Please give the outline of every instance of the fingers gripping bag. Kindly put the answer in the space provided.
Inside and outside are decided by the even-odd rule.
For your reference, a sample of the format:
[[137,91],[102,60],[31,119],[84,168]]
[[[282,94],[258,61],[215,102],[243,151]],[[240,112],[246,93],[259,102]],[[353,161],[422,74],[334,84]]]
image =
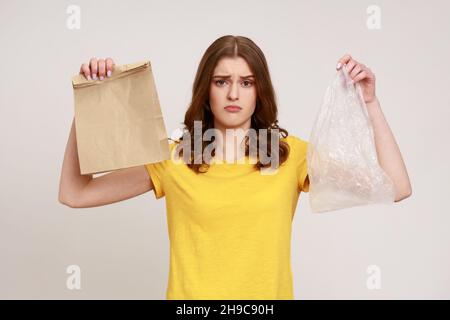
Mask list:
[[344,65],[337,73],[335,77],[326,90],[322,105],[318,112],[310,136],[307,152],[308,174],[310,182],[309,197],[311,211],[316,213],[372,204],[393,204],[395,196],[395,190],[393,182],[379,165],[376,152],[373,129],[359,83],[351,84],[349,75]]

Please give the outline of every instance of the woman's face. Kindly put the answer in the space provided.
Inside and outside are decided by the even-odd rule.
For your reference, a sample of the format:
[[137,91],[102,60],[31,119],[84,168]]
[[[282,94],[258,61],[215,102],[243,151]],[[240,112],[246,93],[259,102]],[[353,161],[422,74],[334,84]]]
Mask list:
[[[236,129],[240,128],[246,131],[251,125],[251,118],[256,106],[256,89],[254,83],[255,79],[245,59],[241,57],[231,58],[226,58],[220,59],[213,73],[212,81],[210,87],[209,99],[212,112],[214,116],[214,127],[225,133],[225,129]],[[227,110],[226,107],[230,105],[234,105],[240,107],[239,111]]]

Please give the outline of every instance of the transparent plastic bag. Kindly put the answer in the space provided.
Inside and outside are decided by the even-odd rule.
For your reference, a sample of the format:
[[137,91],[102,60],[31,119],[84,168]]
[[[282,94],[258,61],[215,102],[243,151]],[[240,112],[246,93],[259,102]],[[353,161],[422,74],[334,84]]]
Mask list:
[[377,157],[372,125],[370,121],[359,83],[353,84],[349,83],[351,79],[344,65],[336,74],[334,79],[327,88],[322,105],[319,111],[311,133],[307,152],[308,174],[310,182],[309,197],[311,212],[323,212],[371,204],[393,204],[395,196],[394,184],[390,178],[379,165]]

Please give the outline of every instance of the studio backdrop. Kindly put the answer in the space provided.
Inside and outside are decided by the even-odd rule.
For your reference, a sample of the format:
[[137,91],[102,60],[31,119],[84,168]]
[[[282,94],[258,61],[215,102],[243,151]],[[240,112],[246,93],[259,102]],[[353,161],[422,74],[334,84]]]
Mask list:
[[[0,27],[2,74],[0,78],[1,187],[0,194],[0,299],[164,299],[169,268],[169,244],[165,199],[156,199],[153,190],[131,199],[100,207],[77,209],[64,206],[57,199],[63,157],[74,114],[74,99],[71,79],[90,58],[112,57],[117,64],[150,61],[164,121],[169,135],[176,134],[190,101],[195,73],[204,51],[214,40],[224,35],[240,35],[252,39],[263,51],[267,59],[277,98],[280,127],[307,141],[326,89],[336,72],[336,62],[346,53],[370,66],[377,78],[377,96],[403,156],[413,190],[409,198],[391,205],[362,206],[322,213],[311,213],[308,193],[302,193],[293,219],[291,257],[296,299],[383,299],[450,298],[450,206],[448,201],[450,152],[448,147],[450,110],[450,34],[450,4],[447,0],[373,1],[197,1],[19,1],[0,2]],[[73,275],[78,275],[77,285],[73,285]]]

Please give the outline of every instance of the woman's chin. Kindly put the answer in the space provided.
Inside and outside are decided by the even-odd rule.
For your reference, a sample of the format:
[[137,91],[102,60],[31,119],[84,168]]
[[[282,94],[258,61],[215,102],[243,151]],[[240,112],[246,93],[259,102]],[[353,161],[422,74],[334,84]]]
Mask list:
[[224,121],[223,123],[222,121],[222,126],[227,129],[236,129],[243,128],[245,122],[239,121]]

